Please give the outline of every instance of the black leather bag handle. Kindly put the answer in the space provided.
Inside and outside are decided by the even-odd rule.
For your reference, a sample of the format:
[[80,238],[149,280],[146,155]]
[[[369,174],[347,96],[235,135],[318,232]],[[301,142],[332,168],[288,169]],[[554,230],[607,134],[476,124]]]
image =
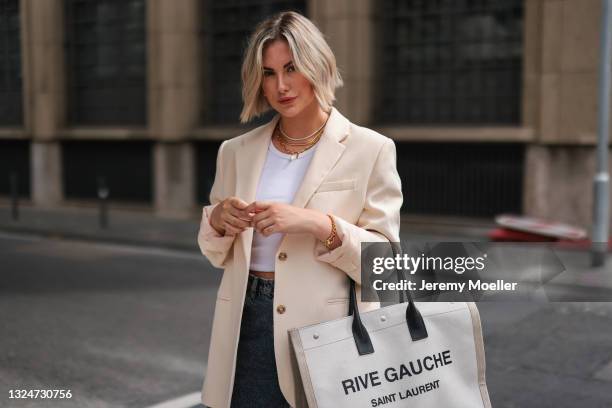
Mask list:
[[[372,354],[374,350],[371,340],[367,331],[360,318],[356,296],[355,281],[348,277],[350,283],[349,294],[349,307],[348,316],[353,315],[352,331],[359,355]],[[411,296],[410,291],[400,291],[399,296],[400,303],[405,303],[407,298],[408,302],[406,309],[406,321],[412,340],[417,341],[428,337],[427,330],[423,319]],[[405,276],[402,269],[397,270],[398,276],[405,280]],[[394,255],[395,253],[395,245],[391,244]]]
[[[428,337],[427,330],[423,318],[415,304],[409,290],[399,292],[399,303],[405,303],[407,298],[408,304],[406,310],[406,321],[413,341],[420,340]],[[401,279],[406,280],[403,270],[397,270],[398,275]]]
[[374,350],[371,340],[367,331],[361,320],[356,298],[355,281],[349,277],[350,284],[349,295],[349,310],[348,314],[349,316],[353,315],[352,330],[355,342],[359,355],[373,354]]

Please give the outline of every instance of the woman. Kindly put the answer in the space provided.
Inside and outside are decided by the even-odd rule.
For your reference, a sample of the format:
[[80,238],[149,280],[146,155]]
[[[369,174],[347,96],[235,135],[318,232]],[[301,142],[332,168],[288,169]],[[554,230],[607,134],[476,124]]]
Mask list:
[[[262,22],[251,36],[242,67],[244,107],[240,118],[243,123],[271,108],[279,113],[272,121],[245,134],[222,143],[218,151],[216,174],[210,197],[211,205],[204,207],[198,241],[201,250],[214,266],[225,269],[217,297],[208,362],[202,400],[205,405],[218,407],[273,407],[300,405],[299,373],[291,358],[288,329],[347,316],[349,277],[355,281],[360,294],[360,242],[399,241],[399,210],[402,203],[401,184],[396,168],[395,146],[391,140],[373,131],[353,124],[332,107],[335,89],[342,85],[333,53],[320,32],[308,19],[294,12],[284,12]],[[359,305],[364,311],[379,307],[375,302]]]

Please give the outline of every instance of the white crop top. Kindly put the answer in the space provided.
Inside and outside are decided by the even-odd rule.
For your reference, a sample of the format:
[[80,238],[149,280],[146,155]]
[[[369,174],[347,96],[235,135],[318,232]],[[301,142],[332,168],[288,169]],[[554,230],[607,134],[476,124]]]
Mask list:
[[[268,201],[281,202],[289,204],[293,202],[294,197],[300,186],[318,144],[301,154],[295,159],[291,161],[291,155],[279,151],[270,140],[266,160],[258,184],[256,195],[256,201]],[[284,233],[274,233],[266,237],[254,230],[251,252],[250,269],[258,271],[274,271],[276,253],[283,238]]]

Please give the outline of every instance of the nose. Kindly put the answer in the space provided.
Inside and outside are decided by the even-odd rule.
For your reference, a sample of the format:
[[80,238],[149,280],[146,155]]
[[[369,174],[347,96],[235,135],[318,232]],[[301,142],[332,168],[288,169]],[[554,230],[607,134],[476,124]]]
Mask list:
[[279,93],[286,93],[289,89],[287,78],[285,78],[283,74],[279,74],[278,76],[277,74],[277,88]]

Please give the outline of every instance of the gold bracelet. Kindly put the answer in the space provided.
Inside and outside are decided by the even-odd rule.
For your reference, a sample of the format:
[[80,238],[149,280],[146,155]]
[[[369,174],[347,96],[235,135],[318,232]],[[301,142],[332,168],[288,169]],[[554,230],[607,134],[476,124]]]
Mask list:
[[333,249],[331,247],[336,237],[337,233],[335,221],[331,215],[327,214],[327,215],[331,221],[332,229],[330,235],[324,242],[325,246],[329,250]]

